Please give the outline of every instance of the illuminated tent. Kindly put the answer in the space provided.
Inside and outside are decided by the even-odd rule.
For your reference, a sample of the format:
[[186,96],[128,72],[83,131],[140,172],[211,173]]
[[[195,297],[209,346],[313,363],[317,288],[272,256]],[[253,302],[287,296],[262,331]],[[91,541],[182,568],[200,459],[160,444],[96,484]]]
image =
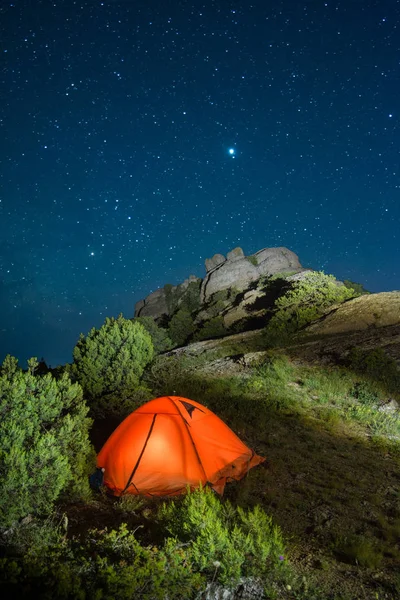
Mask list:
[[227,481],[241,479],[251,468],[266,460],[256,454],[244,444],[222,420],[204,406],[194,401],[175,396],[168,396],[152,400],[130,414],[117,428],[108,439],[98,455],[97,463],[98,467],[104,467],[104,483],[114,495],[133,494],[151,496],[164,496],[184,493],[188,485],[192,489],[201,485],[209,485],[217,492],[222,494]]

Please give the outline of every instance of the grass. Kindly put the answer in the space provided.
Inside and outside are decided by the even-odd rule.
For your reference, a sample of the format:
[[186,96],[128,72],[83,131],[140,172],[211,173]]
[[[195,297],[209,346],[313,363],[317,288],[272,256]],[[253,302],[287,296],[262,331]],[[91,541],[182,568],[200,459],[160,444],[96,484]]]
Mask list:
[[[228,484],[221,504],[227,512],[262,510],[280,529],[286,548],[284,555],[285,568],[264,579],[267,597],[291,600],[393,600],[400,595],[400,546],[400,483],[399,474],[400,424],[398,415],[382,412],[379,407],[393,397],[377,382],[343,368],[317,365],[291,360],[281,352],[269,350],[255,367],[238,371],[237,375],[204,374],[201,369],[216,359],[239,351],[240,347],[222,350],[215,349],[200,356],[163,356],[147,371],[146,382],[155,396],[174,394],[197,400],[218,414],[245,443],[268,460],[253,470],[241,481]],[[99,496],[92,504],[63,507],[69,518],[69,534],[85,540],[90,527],[115,529],[125,522],[142,543],[163,547],[164,534],[158,515],[159,502],[132,496],[115,499]],[[236,548],[230,546],[222,530],[214,526],[208,532],[210,539],[219,532],[218,543],[235,557]],[[204,543],[211,555],[206,571],[212,579],[221,576],[220,567],[214,567],[215,558],[211,553],[212,545],[204,536]],[[95,426],[93,436],[98,451],[111,431],[98,431]],[[184,540],[178,551],[183,553],[191,541]]]
[[352,535],[341,538],[338,538],[333,546],[333,550],[340,560],[346,562],[370,569],[376,569],[381,566],[383,559],[382,551],[377,548],[377,544],[372,541],[361,536]]
[[179,360],[174,366],[173,380],[175,392],[203,403],[216,412],[256,451],[267,458],[266,468],[253,469],[245,480],[227,487],[226,495],[235,505],[247,507],[261,505],[280,526],[288,543],[291,562],[326,591],[326,597],[372,598],[397,598],[396,572],[400,567],[400,557],[398,541],[400,504],[399,481],[400,419],[398,414],[387,414],[380,409],[392,396],[381,383],[343,368],[302,363],[291,360],[281,352],[269,351],[261,364],[235,377],[206,376],[192,368],[190,377],[180,372]]

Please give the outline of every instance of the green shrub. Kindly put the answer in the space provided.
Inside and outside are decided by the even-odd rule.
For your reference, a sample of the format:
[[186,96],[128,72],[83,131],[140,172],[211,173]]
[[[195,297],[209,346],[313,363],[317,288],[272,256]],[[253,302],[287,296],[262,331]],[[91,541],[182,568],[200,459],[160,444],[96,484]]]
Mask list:
[[215,303],[220,302],[225,303],[231,296],[231,288],[227,288],[229,289],[220,290],[212,294],[210,300],[211,303]]
[[193,598],[200,588],[205,586],[201,575],[193,571],[188,553],[174,539],[168,538],[161,548],[153,546],[142,546],[124,523],[118,530],[91,530],[84,540],[61,541],[49,547],[45,555],[31,554],[17,557],[0,559],[0,578],[2,582],[2,592],[9,598],[32,598],[98,600],[108,598],[114,598],[120,600],[131,600],[135,598],[142,600],[163,600],[167,598],[183,600]]
[[348,363],[351,369],[385,385],[389,391],[397,392],[400,387],[400,370],[395,360],[388,356],[382,348],[377,348],[368,351],[358,347],[353,347],[348,356]]
[[345,562],[358,565],[372,569],[378,568],[382,562],[383,558],[382,552],[377,548],[373,541],[357,535],[350,535],[337,539],[334,544],[334,550],[338,557]]
[[223,316],[217,316],[205,322],[205,323],[201,329],[197,331],[194,337],[195,340],[203,340],[213,338],[222,337],[226,334],[226,330],[224,326]]
[[351,378],[345,376],[345,372],[341,369],[334,367],[314,367],[301,369],[301,386],[305,393],[312,397],[312,404],[315,405],[319,404],[342,405],[347,396],[349,389],[353,382]]
[[164,286],[164,290],[165,296],[168,312],[170,315],[174,313],[176,311],[177,307],[178,296],[176,290],[177,288],[171,284],[165,284]]
[[82,334],[73,352],[74,362],[72,366],[72,372],[81,385],[93,411],[107,412],[107,405],[111,413],[119,410],[125,399],[135,395],[139,387],[140,378],[146,365],[153,359],[154,351],[151,336],[140,323],[125,319],[121,315],[116,319],[107,317],[101,329],[93,328],[86,337]]
[[146,499],[142,496],[129,494],[126,494],[118,498],[118,502],[114,505],[116,509],[124,513],[132,513],[134,514],[144,507],[146,503]]
[[379,397],[376,392],[372,387],[371,384],[365,381],[355,382],[354,386],[349,390],[350,395],[358,400],[361,404],[366,405],[373,406],[377,406],[379,402]]
[[221,314],[227,306],[227,302],[221,299],[217,299],[207,304],[205,311],[201,314],[205,314],[207,319],[211,319],[216,317],[221,316]]
[[399,439],[400,433],[400,419],[398,415],[384,412],[380,410],[375,406],[369,402],[368,403],[360,404],[357,403],[350,406],[346,412],[346,417],[361,424],[370,430],[370,432],[376,436],[393,436]]
[[179,308],[192,313],[200,307],[200,294],[201,280],[197,280],[195,281],[191,281],[185,289],[182,285],[177,286],[173,286],[170,284],[165,284],[164,289],[168,312],[170,316],[177,312]]
[[73,384],[65,373],[58,381],[50,374],[35,377],[33,373],[37,363],[36,359],[30,359],[28,373],[18,369],[16,359],[8,356],[1,367],[0,384],[0,520],[5,526],[29,514],[33,515],[48,514],[62,493],[71,497],[78,497],[89,493],[87,477],[92,467],[93,454],[88,435],[91,420],[87,418],[88,409],[82,398],[82,388],[77,384]]
[[186,310],[191,313],[199,309],[201,304],[200,299],[200,294],[201,280],[197,280],[195,281],[191,281],[186,289],[183,293],[182,298],[180,302],[179,307]]
[[189,311],[185,309],[179,309],[177,313],[173,316],[169,324],[169,336],[177,346],[182,346],[193,333],[195,329],[193,319]]
[[247,256],[246,258],[252,265],[257,266],[258,266],[258,261],[256,256],[254,255],[249,255],[251,256]]
[[158,326],[155,321],[152,317],[136,317],[131,321],[140,323],[146,330],[150,334],[152,341],[155,353],[158,354],[172,349],[173,343],[171,339],[169,338],[167,330],[163,328]]
[[123,394],[118,392],[96,398],[91,405],[91,414],[96,418],[102,418],[107,417],[123,419],[135,410],[154,397],[153,391],[145,385],[139,384],[136,388],[130,391],[126,389]]
[[354,297],[354,292],[344,286],[337,285],[333,276],[318,272],[309,272],[302,279],[292,282],[289,290],[275,301],[275,312],[268,324],[266,329],[267,335],[274,339],[292,334],[322,315],[326,309],[334,304],[343,302],[348,299]]
[[66,533],[68,525],[68,519],[65,514],[61,515],[54,512],[44,518],[28,516],[18,522],[13,523],[11,530],[3,531],[1,543],[4,554],[10,554],[17,556],[41,557],[45,556],[49,549],[62,543]]
[[371,293],[369,291],[365,289],[363,285],[359,283],[353,282],[350,280],[344,279],[343,283],[346,287],[354,291],[354,292],[357,296],[369,294]]
[[272,523],[272,519],[258,506],[251,510],[236,509],[227,501],[222,503],[212,490],[200,488],[192,492],[188,492],[183,499],[163,504],[158,515],[170,533],[188,546],[188,553],[195,567],[201,572],[208,573],[223,585],[234,586],[241,576],[262,577],[271,573],[279,565],[283,555],[283,543],[280,529]]
[[264,404],[275,411],[280,411],[291,410],[298,405],[299,399],[299,395],[295,388],[290,385],[295,377],[295,369],[287,357],[283,355],[271,356],[271,359],[255,368],[253,374],[248,378],[247,383],[248,389],[253,393],[260,393],[264,399]]

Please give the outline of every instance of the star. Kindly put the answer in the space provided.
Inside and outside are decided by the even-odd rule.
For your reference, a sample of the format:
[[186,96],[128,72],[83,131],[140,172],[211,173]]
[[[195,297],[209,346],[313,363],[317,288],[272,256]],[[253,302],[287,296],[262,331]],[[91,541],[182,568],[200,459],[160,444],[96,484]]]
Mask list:
[[229,156],[230,155],[233,159],[235,156],[236,152],[235,148],[232,148],[232,147],[228,149]]

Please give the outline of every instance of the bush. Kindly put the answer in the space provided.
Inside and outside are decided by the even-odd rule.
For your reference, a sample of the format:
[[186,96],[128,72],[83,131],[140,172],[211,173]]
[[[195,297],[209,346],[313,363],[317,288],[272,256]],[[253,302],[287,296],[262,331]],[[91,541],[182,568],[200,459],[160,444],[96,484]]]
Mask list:
[[355,382],[349,391],[350,396],[357,399],[360,404],[367,406],[379,406],[379,397],[376,392],[377,391],[372,388],[371,384],[365,381]]
[[357,296],[369,294],[371,293],[369,291],[365,289],[363,285],[359,283],[353,282],[350,280],[344,280],[343,283],[346,287],[354,291]]
[[177,346],[182,346],[193,333],[195,329],[193,319],[190,314],[190,312],[184,309],[180,309],[172,318],[169,324],[169,333],[170,337]]
[[144,375],[144,382],[152,389],[154,396],[173,395],[178,395],[190,397],[190,394],[193,390],[191,383],[195,380],[197,381],[196,370],[201,367],[204,362],[200,357],[191,357],[184,354],[181,355],[175,354],[174,355],[157,357],[155,361],[149,366]]
[[141,376],[146,365],[153,359],[154,351],[151,336],[140,323],[125,319],[121,315],[116,319],[107,317],[104,324],[99,330],[93,328],[86,337],[82,334],[73,352],[74,362],[72,366],[72,372],[83,388],[93,410],[101,413],[108,412],[107,405],[110,412],[119,412],[124,405],[124,400],[137,393]]
[[39,376],[33,375],[37,359],[30,359],[28,373],[19,369],[15,358],[7,356],[0,371],[0,465],[0,522],[6,526],[29,514],[33,515],[48,514],[62,493],[71,497],[78,497],[89,493],[87,477],[92,467],[91,461],[93,457],[88,435],[91,420],[87,418],[88,409],[83,400],[81,386],[72,383],[65,373],[58,381],[50,374]]
[[226,334],[226,330],[224,326],[223,316],[217,316],[205,322],[205,323],[201,329],[197,331],[194,337],[195,340],[203,340],[213,338],[222,337]]
[[138,387],[131,391],[125,390],[124,393],[120,393],[116,392],[112,394],[102,396],[95,399],[91,406],[91,413],[94,418],[99,418],[101,419],[107,417],[122,420],[132,412],[154,397],[151,389],[145,385],[140,384]]
[[355,296],[354,291],[342,285],[337,285],[335,278],[322,272],[309,272],[301,279],[292,283],[289,290],[275,301],[275,312],[268,324],[266,330],[267,335],[274,339],[286,336],[297,331],[309,323],[323,315],[326,309],[334,304],[343,302]]
[[242,576],[262,577],[271,573],[280,563],[283,553],[283,543],[280,529],[272,523],[272,519],[264,513],[259,506],[247,511],[240,508],[236,509],[227,501],[223,504],[209,488],[200,488],[192,492],[188,492],[184,499],[163,504],[159,512],[160,519],[165,522],[166,528],[172,535],[188,545],[188,553],[195,567],[201,572],[211,574],[223,585],[234,586]]
[[155,353],[157,354],[168,351],[173,348],[173,341],[169,338],[167,330],[163,328],[158,326],[155,321],[152,317],[136,317],[131,321],[139,323],[144,327],[151,337]]
[[190,313],[196,311],[200,306],[200,294],[201,280],[196,280],[190,282],[186,288],[181,285],[175,286],[168,284],[164,285],[165,297],[169,315],[173,315],[178,309],[184,309]]
[[257,266],[258,266],[258,261],[256,256],[254,255],[249,255],[251,256],[247,256],[246,258],[252,265]]
[[358,347],[353,347],[349,353],[348,358],[348,363],[351,369],[357,372],[365,375],[378,382],[383,384],[389,391],[398,392],[400,385],[400,370],[395,360],[387,355],[382,348],[377,348],[368,351]]
[[342,561],[376,570],[381,565],[383,558],[381,551],[377,547],[373,540],[369,540],[363,537],[352,534],[344,537],[339,537],[334,544],[334,552]]
[[73,540],[69,542],[64,539],[48,547],[46,554],[31,553],[24,556],[0,559],[0,578],[2,582],[3,597],[12,598],[55,598],[62,599],[79,598],[83,600],[98,600],[102,598],[114,598],[120,600],[129,600],[136,598],[143,600],[164,600],[168,598],[182,600],[193,598],[197,591],[205,585],[201,575],[193,571],[191,563],[186,551],[174,539],[168,538],[161,548],[153,546],[142,546],[124,523],[118,530],[91,530],[83,541]]
[[179,304],[180,308],[184,309],[191,313],[198,310],[201,304],[200,300],[200,296],[201,280],[197,280],[195,281],[191,281],[185,291],[183,292],[182,299]]

